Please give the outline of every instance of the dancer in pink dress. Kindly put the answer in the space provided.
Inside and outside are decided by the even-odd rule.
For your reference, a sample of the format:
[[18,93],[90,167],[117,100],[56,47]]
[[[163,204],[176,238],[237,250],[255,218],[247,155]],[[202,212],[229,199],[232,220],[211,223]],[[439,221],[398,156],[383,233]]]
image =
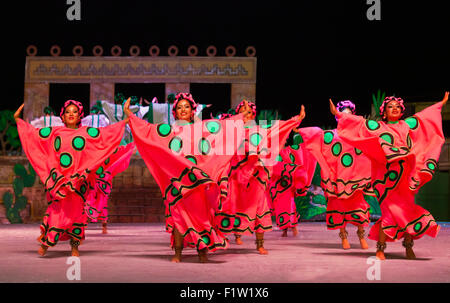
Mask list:
[[102,222],[102,233],[107,235],[108,207],[108,200],[111,194],[112,188],[112,184],[114,176],[122,172],[128,168],[130,161],[135,149],[135,144],[132,142],[124,146],[119,146],[117,151],[110,156],[105,162],[104,170],[99,174],[95,174],[95,189],[90,191],[85,203],[85,212],[88,218],[88,222]]
[[218,155],[217,150],[220,146],[221,139],[226,135],[226,121],[213,120],[197,121],[194,115],[196,104],[190,93],[178,93],[175,99],[173,109],[173,115],[178,121],[174,124],[151,124],[138,118],[129,111],[129,101],[125,103],[124,111],[131,118],[129,122],[136,145],[150,172],[160,187],[165,205],[166,231],[171,233],[171,245],[175,252],[172,262],[180,263],[183,247],[192,247],[197,249],[200,262],[208,262],[207,252],[226,248],[227,242],[225,235],[216,227],[215,219],[216,212],[221,206],[221,197],[227,196],[226,187],[226,179],[219,183],[228,171],[230,161],[234,154],[235,149],[229,154]]
[[[336,129],[324,131],[317,127],[299,128],[299,133],[303,138],[305,147],[311,152],[317,160],[321,168],[321,185],[327,198],[326,222],[329,230],[340,229],[339,235],[341,239],[343,249],[350,249],[346,227],[348,223],[357,226],[357,234],[359,238],[361,248],[368,249],[368,245],[364,237],[365,233],[364,228],[369,226],[370,218],[369,209],[371,208],[364,198],[365,193],[370,193],[370,182],[371,180],[370,161],[362,152],[351,145],[343,141],[339,136]],[[349,100],[338,102],[338,110],[350,114],[355,114],[355,105]]]
[[49,204],[41,225],[41,235],[38,239],[41,244],[38,254],[44,256],[48,248],[54,246],[60,241],[70,240],[73,256],[79,256],[78,246],[85,237],[84,231],[87,221],[84,205],[86,199],[94,185],[95,175],[100,173],[104,169],[105,163],[118,147],[123,134],[126,120],[104,128],[93,128],[79,125],[84,114],[82,105],[79,101],[69,100],[63,106],[60,116],[66,126],[52,127],[37,129],[19,118],[24,105],[19,108],[14,115],[18,126],[18,130],[23,149],[33,167],[39,176],[45,187]]
[[[267,194],[268,184],[276,157],[285,143],[292,129],[299,125],[305,115],[303,105],[300,114],[286,121],[278,121],[273,125],[256,125],[254,120],[256,116],[256,104],[244,100],[236,108],[237,113],[244,113],[243,120],[245,124],[245,139],[240,146],[239,153],[232,159],[231,166],[228,176],[229,194],[218,215],[219,220],[227,224],[222,223],[218,226],[223,232],[234,233],[236,244],[242,244],[241,234],[256,234],[256,248],[260,254],[269,254],[264,247],[264,232],[272,230],[271,212]],[[273,164],[267,160],[273,158]],[[247,103],[251,111],[246,108]]]
[[302,145],[295,142],[290,146],[286,146],[280,153],[277,164],[273,167],[273,173],[270,179],[270,184],[268,192],[268,197],[271,204],[272,214],[275,216],[277,225],[283,232],[281,237],[287,237],[287,232],[290,227],[295,237],[298,233],[297,226],[300,216],[297,212],[295,202],[295,197],[305,195],[312,181],[317,161]]
[[436,223],[432,215],[426,210],[415,203],[414,197],[420,187],[431,179],[437,168],[437,163],[444,140],[442,125],[441,109],[448,99],[448,92],[446,92],[443,100],[401,121],[405,107],[401,98],[393,97],[386,97],[380,108],[380,113],[383,121],[367,120],[360,116],[351,115],[337,111],[330,99],[330,110],[338,119],[338,134],[342,139],[360,150],[372,161],[372,186],[378,200],[382,214],[380,219],[374,224],[369,233],[369,238],[377,241],[377,250],[376,257],[381,260],[385,259],[384,251],[386,247],[386,241],[395,241],[404,238],[403,245],[406,249],[406,257],[411,260],[416,258],[412,248],[414,239],[418,239],[425,235],[436,237],[440,228]]

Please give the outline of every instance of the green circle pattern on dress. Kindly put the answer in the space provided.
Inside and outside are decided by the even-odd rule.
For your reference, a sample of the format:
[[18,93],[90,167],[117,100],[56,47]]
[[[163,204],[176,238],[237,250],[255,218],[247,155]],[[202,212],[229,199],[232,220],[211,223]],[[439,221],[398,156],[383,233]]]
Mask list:
[[298,150],[299,149],[299,145],[295,144],[290,146],[292,147],[291,148],[295,150]]
[[416,117],[409,117],[404,120],[407,123],[410,128],[410,129],[415,130],[418,126],[419,123]]
[[356,214],[352,214],[352,216],[351,214],[352,218],[356,219],[360,219],[360,216]]
[[295,156],[294,155],[290,153],[289,155],[290,159],[294,164],[295,162]]
[[410,136],[408,133],[407,138],[406,142],[407,140],[407,145],[410,150],[412,147],[412,141]]
[[73,228],[73,233],[77,235],[80,235],[82,231],[80,228],[75,228],[74,230]]
[[60,156],[60,163],[63,168],[67,168],[71,166],[73,161],[71,154],[67,153],[62,153]]
[[285,222],[284,221],[284,217],[282,216],[280,216],[279,221],[281,223]]
[[207,245],[211,244],[210,243],[210,239],[209,236],[206,235],[202,237],[202,241]]
[[57,176],[57,173],[55,172],[53,172],[51,176],[53,181],[55,181]]
[[228,218],[224,218],[221,223],[222,226],[224,227],[228,227],[230,224],[230,220]]
[[350,167],[353,163],[353,158],[350,153],[345,153],[341,158],[341,162],[344,167]]
[[436,166],[434,163],[430,162],[429,163],[428,161],[427,166],[430,170],[435,170]]
[[329,220],[328,220],[330,224],[334,224],[334,221],[332,216],[329,216]]
[[340,142],[335,142],[337,143],[333,144],[332,149],[332,154],[335,156],[339,156],[342,150],[342,146]]
[[388,173],[388,178],[392,181],[396,180],[398,176],[398,173],[394,171],[392,171]]
[[177,188],[173,187],[171,191],[171,193],[173,196],[177,196],[179,194],[179,190]]
[[72,142],[72,146],[75,150],[80,151],[84,149],[85,145],[85,139],[81,136],[77,136],[73,138]]
[[100,132],[98,128],[88,127],[87,130],[88,135],[92,137],[93,138],[97,138],[99,136]]
[[173,137],[169,143],[169,147],[172,151],[177,152],[179,152],[182,148],[182,141],[180,137]]
[[205,138],[201,138],[199,142],[198,148],[200,153],[203,155],[208,155],[211,149],[211,145],[209,141]]
[[98,167],[98,168],[96,172],[97,175],[99,175],[103,174],[104,170],[102,166]]
[[192,162],[192,163],[197,164],[197,161],[195,157],[190,155],[189,155],[185,157],[187,159]]
[[326,144],[330,144],[333,140],[334,136],[333,132],[329,131],[326,131],[324,134],[324,143]]
[[380,138],[384,140],[390,144],[394,144],[394,138],[391,134],[387,133],[384,133],[380,135]]
[[234,227],[236,227],[240,226],[241,222],[240,218],[238,217],[236,217],[234,221]]
[[262,135],[258,133],[255,133],[250,136],[250,143],[254,146],[258,146],[261,142],[263,138],[263,136]]
[[422,227],[422,223],[421,222],[417,222],[414,226],[413,228],[415,232],[419,232],[420,231]]
[[362,153],[363,152],[359,149],[355,148],[354,150],[355,150],[356,155],[361,155]]
[[52,128],[50,127],[44,127],[46,128],[41,128],[39,131],[39,136],[44,139],[49,137],[52,131]]
[[157,126],[157,132],[160,136],[164,137],[168,136],[171,132],[171,126],[168,124],[162,123]]
[[281,162],[284,160],[282,158],[281,155],[277,155],[276,160],[276,161]]
[[210,122],[206,122],[206,128],[211,134],[215,134],[219,132],[221,128],[221,124],[216,121],[208,121]]
[[367,120],[366,125],[368,129],[373,131],[374,130],[378,129],[380,126],[380,125],[377,121],[373,120]]
[[195,182],[197,179],[197,178],[194,173],[190,172],[188,175],[189,179],[191,182]]
[[61,137],[59,136],[57,136],[54,141],[54,147],[56,152],[58,152],[60,150],[61,146]]

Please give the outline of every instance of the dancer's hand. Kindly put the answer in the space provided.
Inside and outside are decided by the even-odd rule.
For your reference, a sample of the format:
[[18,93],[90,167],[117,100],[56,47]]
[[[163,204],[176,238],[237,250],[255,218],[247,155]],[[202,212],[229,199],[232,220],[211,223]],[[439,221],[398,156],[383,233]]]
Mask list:
[[243,104],[244,111],[241,113],[245,113],[244,114],[243,122],[246,123],[250,120],[250,117],[247,116],[252,114],[252,110],[250,106],[249,106],[247,101],[245,99],[244,102],[244,106]]
[[298,116],[298,119],[300,123],[304,118],[305,118],[306,114],[304,106],[305,105],[301,105],[301,110]]
[[17,121],[19,118],[24,106],[24,103],[23,103],[14,114],[14,119]]
[[447,90],[444,95],[444,97],[441,102],[443,103],[443,106],[447,103],[448,99],[449,93]]
[[334,104],[331,99],[330,97],[329,101],[330,107],[330,112],[335,116],[336,116],[338,112]]
[[129,108],[130,107],[131,97],[130,98],[129,97],[124,105],[124,112],[127,118],[129,118],[131,115],[132,114]]

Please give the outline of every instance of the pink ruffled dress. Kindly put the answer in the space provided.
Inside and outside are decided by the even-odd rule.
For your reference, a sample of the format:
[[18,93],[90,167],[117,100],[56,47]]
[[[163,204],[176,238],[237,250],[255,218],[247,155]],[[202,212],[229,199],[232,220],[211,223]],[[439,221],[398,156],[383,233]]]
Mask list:
[[55,246],[57,242],[72,239],[81,240],[85,238],[85,227],[87,223],[87,217],[84,206],[87,198],[95,186],[95,180],[104,170],[109,157],[117,150],[125,128],[125,122],[120,122],[103,128],[81,127],[77,129],[72,129],[62,126],[37,129],[18,118],[17,125],[23,149],[29,160],[45,187],[49,204],[41,225],[41,233],[40,242],[47,246]]
[[217,218],[220,230],[226,233],[233,233],[238,235],[247,234],[260,233],[272,230],[272,224],[270,204],[267,197],[267,192],[269,185],[269,180],[272,173],[273,167],[276,163],[276,157],[285,143],[292,129],[300,124],[296,117],[286,121],[278,121],[272,126],[255,126],[245,128],[245,137],[236,156],[232,159],[230,168],[228,174],[229,193],[217,215]]
[[281,229],[291,228],[297,225],[300,216],[297,212],[294,197],[305,195],[312,181],[317,161],[303,146],[303,144],[297,145],[285,147],[280,153],[277,164],[274,166],[273,173],[270,179],[270,185],[268,193],[268,197],[271,204],[272,214],[275,215],[277,225]]
[[362,117],[339,113],[338,134],[346,142],[361,150],[371,160],[373,189],[379,202],[382,215],[370,230],[369,239],[378,240],[380,227],[387,236],[387,241],[395,241],[404,237],[405,233],[410,234],[413,239],[418,239],[425,235],[436,237],[440,228],[430,212],[415,203],[415,195],[420,188],[431,179],[437,168],[437,163],[444,140],[441,114],[442,102],[439,102],[410,117],[393,124],[379,121],[367,120]]
[[364,194],[371,194],[371,178],[370,161],[362,152],[362,151],[343,141],[338,134],[336,129],[324,131],[317,127],[300,128],[299,131],[303,139],[305,148],[316,158],[321,168],[321,185],[327,198],[326,222],[328,229],[332,230],[341,228],[345,228],[348,223],[358,226],[368,226],[370,221],[369,205],[364,198]]
[[[161,190],[165,206],[166,226],[166,231],[171,233],[175,227],[184,237],[184,246],[194,247],[198,250],[206,248],[210,251],[227,248],[227,240],[216,224],[216,214],[222,206],[222,201],[228,194],[228,182],[227,173],[229,169],[231,159],[236,151],[237,142],[241,141],[242,131],[237,131],[233,140],[230,136],[234,129],[228,130],[227,120],[206,120],[184,125],[172,124],[151,124],[131,114],[129,122],[136,145],[150,172],[155,179]],[[172,233],[171,240],[172,248],[174,238]],[[227,147],[230,151],[226,152]]]
[[134,141],[124,146],[119,146],[118,150],[109,157],[105,162],[104,172],[95,175],[95,186],[94,190],[91,190],[86,200],[85,206],[85,212],[88,218],[88,222],[107,222],[108,218],[108,200],[110,196],[112,188],[112,181],[115,176],[128,168],[132,154],[134,153],[135,146]]

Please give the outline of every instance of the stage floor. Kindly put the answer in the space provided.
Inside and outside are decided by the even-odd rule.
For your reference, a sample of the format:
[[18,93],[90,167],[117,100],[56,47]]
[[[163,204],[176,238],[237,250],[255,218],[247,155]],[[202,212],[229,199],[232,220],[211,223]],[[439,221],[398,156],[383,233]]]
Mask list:
[[[160,223],[138,224],[109,224],[109,234],[101,234],[101,224],[91,224],[86,231],[86,239],[80,247],[80,282],[124,282],[195,283],[201,282],[218,283],[330,283],[369,283],[450,282],[450,223],[440,222],[441,230],[437,238],[424,237],[416,242],[414,248],[418,260],[406,260],[401,242],[388,243],[386,251],[387,260],[380,262],[379,270],[369,257],[374,256],[375,250],[375,241],[369,240],[369,250],[360,249],[355,226],[348,227],[351,250],[341,250],[338,231],[327,231],[324,222],[308,223],[299,224],[299,234],[295,239],[289,231],[289,238],[281,238],[281,231],[276,228],[270,232],[266,233],[264,246],[269,250],[269,255],[259,255],[255,249],[254,236],[243,236],[244,245],[238,246],[232,240],[228,249],[209,254],[210,262],[205,264],[199,263],[195,249],[188,248],[183,251],[183,262],[178,264],[169,262],[173,253],[169,246],[169,234],[165,232],[164,225]],[[68,242],[61,242],[55,247],[49,249],[45,257],[38,256],[37,251],[39,245],[36,240],[39,234],[39,224],[23,224],[19,225],[0,225],[0,282],[75,282],[69,280],[67,273],[71,271],[74,263],[68,262],[70,255],[70,247]]]

